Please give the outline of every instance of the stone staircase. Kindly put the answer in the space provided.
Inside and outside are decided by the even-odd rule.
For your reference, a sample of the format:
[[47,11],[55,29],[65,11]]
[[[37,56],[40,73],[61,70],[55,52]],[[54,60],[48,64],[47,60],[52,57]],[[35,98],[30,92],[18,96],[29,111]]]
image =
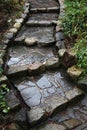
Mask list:
[[[61,31],[60,32],[60,28],[57,24],[59,15],[60,15],[60,6],[58,1],[56,0],[36,0],[38,1],[33,0],[29,0],[31,6],[30,7],[29,13],[27,17],[27,21],[26,21],[17,35],[11,43],[10,47],[8,49],[8,57],[6,62],[7,68],[6,74],[9,79],[14,85],[17,90],[20,94],[22,98],[28,109],[27,110],[27,116],[30,127],[37,125],[42,122],[55,115],[59,112],[66,109],[69,106],[79,101],[84,95],[84,93],[73,83],[67,79],[67,75],[64,72],[64,70],[60,63],[60,60],[58,56],[58,49],[59,45],[61,49],[65,45],[61,43],[64,43],[64,37]],[[66,128],[63,126],[55,124],[51,126],[51,123],[50,125],[45,127],[44,130],[55,129],[63,130]],[[39,129],[42,130],[42,128]]]

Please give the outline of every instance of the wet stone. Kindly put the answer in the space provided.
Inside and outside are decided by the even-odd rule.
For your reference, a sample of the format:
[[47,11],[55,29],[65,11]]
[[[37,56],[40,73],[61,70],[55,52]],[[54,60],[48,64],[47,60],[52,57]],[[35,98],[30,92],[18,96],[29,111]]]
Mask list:
[[[31,72],[36,70],[40,70],[40,72],[43,72],[44,68],[43,64],[44,64],[46,60],[52,57],[55,57],[53,51],[53,49],[51,48],[46,48],[48,49],[43,48],[39,48],[33,47],[30,48],[21,46],[15,46],[9,49],[9,56],[12,57],[8,60],[10,61],[7,61],[7,64],[9,68],[8,69],[7,74],[12,75],[10,74],[21,73],[19,72],[23,73],[27,71],[28,69],[30,73],[31,70]],[[38,74],[38,71],[37,72]]]
[[55,41],[54,36],[53,38],[54,27],[22,27],[21,31],[19,33],[16,38],[16,41],[17,43],[17,39],[21,39],[21,37],[26,37],[24,38],[28,37],[26,38],[31,38],[35,37],[37,40],[37,44],[40,46],[47,46],[54,43]]
[[64,36],[63,32],[57,32],[55,38],[56,36],[56,41],[61,41],[65,39]]
[[[75,87],[73,83],[69,83],[63,76],[62,72],[53,72],[49,73],[49,72],[42,75],[31,77],[27,77],[18,80],[18,84],[16,81],[16,83],[14,82],[15,85],[19,91],[27,106],[31,107],[30,114],[32,113],[33,119],[31,119],[31,115],[30,117],[28,113],[28,118],[31,124],[35,121],[34,125],[35,123],[36,125],[36,121],[37,123],[39,119],[44,120],[44,115],[48,115],[45,118],[49,117],[50,115],[55,114],[55,112],[59,111],[65,108],[68,102],[75,98],[75,99],[83,94],[82,91]],[[45,111],[45,113],[41,112],[39,116],[38,108],[42,110],[40,111]],[[38,118],[34,115],[35,111],[38,115]]]
[[42,89],[51,87],[51,84],[50,83],[44,75],[40,80],[38,80],[37,84],[39,88],[41,88]]
[[44,0],[40,0],[34,1],[36,0],[31,0],[29,1],[31,5],[31,9],[34,8],[43,8],[54,7],[58,7],[59,6],[58,2],[55,1],[57,0],[52,1],[54,0],[47,0],[49,1],[46,0],[42,1]]
[[49,13],[51,14],[47,13],[39,13],[35,14],[31,14],[29,20],[40,21],[45,21],[43,20],[47,21],[45,20],[49,21],[54,20],[58,20],[58,14],[56,13]]
[[21,94],[23,97],[23,98],[28,105],[29,106],[33,107],[39,105],[40,103],[41,95],[40,90],[36,87],[30,87],[32,88],[27,88],[22,90],[21,93]]

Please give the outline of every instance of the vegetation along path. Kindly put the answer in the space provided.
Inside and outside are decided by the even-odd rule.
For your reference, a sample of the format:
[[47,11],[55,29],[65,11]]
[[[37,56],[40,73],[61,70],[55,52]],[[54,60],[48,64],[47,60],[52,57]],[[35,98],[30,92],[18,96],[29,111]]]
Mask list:
[[[43,130],[65,130],[69,129],[78,130],[87,129],[87,123],[85,123],[87,120],[87,105],[86,101],[87,97],[85,97],[79,104],[78,101],[82,99],[84,95],[84,92],[78,88],[76,84],[74,84],[65,72],[65,70],[61,63],[61,59],[58,54],[58,49],[65,49],[64,41],[64,37],[59,25],[58,22],[59,17],[63,15],[62,8],[63,8],[62,1],[54,0],[29,0],[30,4],[30,9],[29,7],[27,18],[24,23],[17,35],[12,39],[8,45],[6,54],[5,59],[5,63],[4,67],[6,76],[8,77],[10,86],[11,86],[11,91],[7,94],[8,104],[13,103],[9,106],[15,108],[17,114],[12,114],[10,121],[12,122],[12,117],[14,117],[13,122],[19,123],[20,129]],[[24,126],[29,126],[29,128],[23,127]],[[76,106],[75,103],[78,103]],[[15,91],[15,96],[14,94]]]

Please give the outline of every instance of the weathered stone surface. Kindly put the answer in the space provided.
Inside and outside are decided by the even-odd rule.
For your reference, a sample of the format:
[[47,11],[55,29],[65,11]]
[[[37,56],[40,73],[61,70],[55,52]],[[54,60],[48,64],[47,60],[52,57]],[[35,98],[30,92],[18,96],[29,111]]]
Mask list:
[[19,99],[15,96],[13,91],[11,89],[6,95],[5,97],[7,105],[12,109],[15,109],[20,107],[20,103]]
[[46,61],[46,65],[47,69],[55,69],[59,67],[59,58],[52,57],[54,58],[51,58]]
[[59,7],[48,7],[47,10],[47,12],[52,12],[50,11],[57,12],[59,11]]
[[34,1],[36,0],[31,0],[29,1],[31,5],[31,9],[34,8],[46,8],[51,7],[49,8],[54,7],[59,7],[59,3],[57,1],[49,0],[48,1],[46,0],[42,1],[44,0],[39,1],[41,0]]
[[25,71],[29,70],[29,72],[32,71],[30,72],[35,72],[36,69],[37,71],[40,70],[40,72],[43,72],[45,69],[44,65],[47,59],[52,58],[50,57],[55,57],[54,53],[53,52],[52,48],[49,47],[47,50],[44,48],[30,47],[32,48],[17,46],[13,46],[15,47],[10,48],[9,52],[10,56],[11,57],[7,63],[8,67],[9,67],[7,71],[7,74],[12,75],[10,74],[25,73],[23,72],[28,73]]
[[[56,13],[50,13],[50,16],[49,13],[32,13],[28,21],[32,21],[30,20],[36,21],[40,21],[38,22],[43,21],[45,24],[44,20],[45,21],[48,22],[46,21],[58,20],[58,14]],[[41,9],[42,9],[42,8],[41,7]]]
[[73,89],[66,92],[65,94],[68,100],[74,99],[73,98],[81,95],[84,94],[83,91],[76,87],[74,88]]
[[44,120],[46,118],[45,111],[41,108],[34,108],[29,111],[27,111],[28,120],[31,125],[35,125],[38,121]]
[[63,32],[57,32],[55,36],[56,37],[56,41],[61,41],[65,39],[64,36]]
[[43,125],[40,127],[33,129],[34,130],[66,130],[66,128],[62,125],[61,125],[54,123],[50,123]]
[[60,58],[61,57],[64,55],[64,54],[66,50],[67,49],[59,49],[58,53]]
[[31,64],[28,66],[28,73],[30,74],[34,74],[35,75],[36,74],[37,75],[44,72],[45,70],[45,65],[39,62],[35,62],[37,63]]
[[84,70],[80,68],[75,65],[73,66],[69,68],[68,68],[67,72],[73,79],[77,79],[82,73],[83,71]]
[[40,104],[41,96],[40,90],[36,87],[30,87],[32,88],[27,88],[22,90],[21,93],[21,94],[23,98],[27,104],[27,105],[32,107],[36,106]]
[[66,51],[63,56],[62,59],[62,63],[65,68],[71,67],[71,66],[75,65],[77,60],[74,52],[73,54],[71,51]]
[[7,77],[3,75],[0,77],[0,83],[4,83],[8,81]]
[[26,37],[30,38],[35,37],[37,40],[37,44],[39,44],[39,46],[47,46],[54,43],[55,41],[54,36],[53,38],[54,27],[53,26],[49,27],[22,27],[21,31],[19,33],[16,38],[16,43],[18,38],[19,39],[21,37]]
[[86,93],[87,91],[87,76],[83,77],[82,79],[78,80],[78,84],[82,90],[83,89]]
[[63,40],[61,41],[57,41],[56,43],[56,47],[59,49],[65,49],[65,41]]
[[[32,125],[35,124],[41,119],[41,121],[47,118],[51,115],[53,115],[57,112],[65,108],[68,102],[75,98],[75,99],[80,96],[83,95],[82,91],[75,87],[74,88],[74,84],[68,82],[62,75],[62,73],[58,72],[48,73],[35,77],[25,77],[25,78],[18,81],[15,86],[16,86],[25,102],[31,109],[29,112],[30,113],[32,113],[32,120],[28,113],[28,117],[31,122],[30,122]],[[39,109],[37,108],[41,109],[40,116],[37,110]],[[38,118],[35,117],[37,116],[34,116],[35,111],[37,115],[38,113]],[[44,113],[42,112],[45,111]],[[45,117],[43,116],[46,115]]]
[[79,125],[81,125],[81,121],[74,119],[69,119],[71,120],[67,120],[63,123],[70,129],[72,129],[78,126]]
[[15,19],[15,22],[20,23],[21,23],[25,20],[22,18],[18,19]]
[[25,38],[25,41],[24,41],[26,45],[31,46],[36,44],[37,42],[37,38],[36,37],[33,37],[29,38]]
[[21,23],[15,23],[13,26],[14,28],[19,29],[21,27]]
[[6,34],[5,37],[7,39],[12,39],[14,35],[12,32],[10,32]]
[[17,28],[12,28],[8,31],[11,33],[16,33],[17,32]]

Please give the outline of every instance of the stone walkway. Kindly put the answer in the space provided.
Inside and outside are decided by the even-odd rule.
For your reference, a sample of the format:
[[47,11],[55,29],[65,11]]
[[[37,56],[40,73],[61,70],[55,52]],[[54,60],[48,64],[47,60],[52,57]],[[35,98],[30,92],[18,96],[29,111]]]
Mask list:
[[[67,80],[67,75],[66,75],[61,67],[59,60],[58,53],[58,48],[60,45],[60,48],[65,45],[61,45],[64,41],[64,37],[61,31],[58,31],[57,21],[59,16],[59,7],[60,9],[59,2],[56,0],[36,0],[38,1],[33,0],[29,0],[31,5],[29,14],[26,23],[24,24],[19,32],[13,41],[9,49],[8,50],[8,57],[6,62],[7,66],[7,69],[6,74],[11,82],[13,83],[15,87],[19,92],[24,102],[29,109],[27,109],[27,116],[29,124],[31,127],[39,124],[39,122],[41,123],[49,118],[48,122],[44,127],[43,125],[37,128],[34,128],[34,130],[54,130],[52,129],[58,130],[73,129],[69,127],[73,126],[75,127],[81,124],[80,120],[79,122],[75,117],[72,117],[72,119],[68,121],[68,119],[70,119],[68,115],[64,114],[64,117],[60,115],[62,115],[60,111],[65,110],[68,106],[77,102],[84,96],[84,93],[73,83]],[[61,122],[64,121],[63,125],[62,126]],[[85,129],[87,125],[87,123],[84,127]],[[66,118],[66,121],[63,119]],[[71,121],[71,125],[70,124]]]

